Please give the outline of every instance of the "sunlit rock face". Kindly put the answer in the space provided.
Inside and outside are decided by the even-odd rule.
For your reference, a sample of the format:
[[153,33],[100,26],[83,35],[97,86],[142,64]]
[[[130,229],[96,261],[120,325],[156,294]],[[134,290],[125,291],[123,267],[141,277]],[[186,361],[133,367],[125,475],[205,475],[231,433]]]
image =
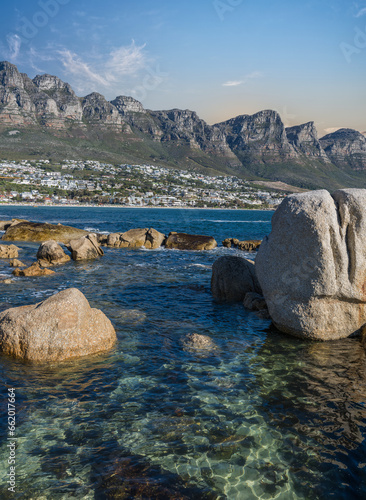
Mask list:
[[292,195],[286,198],[273,216],[271,234],[263,241],[256,259],[256,271],[272,319],[280,330],[299,337],[312,339],[325,340],[345,338],[359,331],[366,322],[366,256],[365,252],[366,238],[366,190],[356,189],[337,190],[333,195],[324,190]]

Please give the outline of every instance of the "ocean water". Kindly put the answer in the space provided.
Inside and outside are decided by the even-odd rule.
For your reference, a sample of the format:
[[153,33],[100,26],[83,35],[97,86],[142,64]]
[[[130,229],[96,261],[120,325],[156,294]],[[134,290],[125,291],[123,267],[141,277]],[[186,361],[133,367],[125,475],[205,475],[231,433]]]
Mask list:
[[[98,307],[112,320],[117,332],[118,344],[108,353],[48,366],[29,366],[0,355],[0,377],[3,382],[0,397],[0,498],[38,499],[249,499],[361,499],[366,497],[366,353],[358,338],[326,343],[306,342],[283,335],[267,321],[237,304],[220,304],[213,301],[210,292],[211,265],[220,256],[237,252],[220,246],[211,252],[192,252],[160,249],[155,251],[118,249],[106,249],[102,259],[85,263],[71,262],[55,269],[56,275],[42,278],[16,278],[12,284],[0,284],[0,310],[41,301],[60,290],[74,286],[84,293],[93,307]],[[173,230],[212,235],[220,242],[225,238],[258,239],[269,233],[272,212],[252,211],[30,207],[1,207],[0,220],[16,217],[36,221],[68,224],[93,231],[123,231],[136,227],[153,227],[165,233]],[[16,390],[16,494],[7,491],[8,456],[7,390],[10,386]],[[186,340],[193,333],[207,335],[212,341],[212,350],[197,350]],[[38,244],[20,242],[20,259],[26,263],[34,262]],[[11,275],[7,261],[1,260],[0,275]],[[239,254],[253,258],[253,254]]]

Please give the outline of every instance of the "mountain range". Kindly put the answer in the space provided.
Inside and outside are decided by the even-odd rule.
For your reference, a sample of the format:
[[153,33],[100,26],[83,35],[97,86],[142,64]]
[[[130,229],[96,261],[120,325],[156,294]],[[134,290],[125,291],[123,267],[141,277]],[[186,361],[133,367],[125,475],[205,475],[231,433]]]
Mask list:
[[177,168],[192,169],[208,174],[219,175],[229,174],[250,180],[280,181],[306,188],[366,187],[366,136],[353,129],[340,129],[319,139],[314,121],[286,128],[279,114],[272,110],[265,110],[252,115],[242,115],[210,126],[193,111],[176,109],[161,111],[146,110],[139,101],[131,97],[119,96],[109,102],[101,94],[94,92],[84,97],[78,97],[69,84],[55,76],[44,74],[31,79],[25,73],[20,73],[15,65],[5,61],[0,63],[0,157],[5,158],[95,159],[104,161],[126,163],[148,163]]

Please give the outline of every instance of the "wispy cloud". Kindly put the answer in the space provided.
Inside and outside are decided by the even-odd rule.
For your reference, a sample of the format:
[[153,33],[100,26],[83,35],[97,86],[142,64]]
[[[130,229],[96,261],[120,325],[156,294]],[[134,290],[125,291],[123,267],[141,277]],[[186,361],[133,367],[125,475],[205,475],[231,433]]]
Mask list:
[[228,81],[226,82],[221,85],[226,86],[228,86],[229,87],[242,85],[245,82],[243,81]]
[[361,17],[365,15],[366,15],[366,7],[364,8],[363,8],[360,10],[358,12],[355,16],[357,18]]
[[63,69],[63,78],[70,82],[76,91],[83,94],[95,91],[103,93],[113,98],[119,93],[130,91],[137,85],[141,85],[141,80],[153,61],[148,55],[145,44],[138,45],[133,41],[128,45],[115,48],[105,55],[91,49],[88,55],[82,55],[64,47],[50,46],[40,50],[32,48],[28,50],[29,61],[34,69],[38,72],[44,72],[38,67],[45,61],[61,62]]
[[18,57],[20,51],[21,45],[21,38],[16,34],[11,34],[7,36],[7,40],[10,54],[9,55],[12,60],[16,60]]
[[2,58],[8,60],[9,62],[16,63],[21,49],[21,38],[16,34],[11,33],[6,36],[6,43],[0,43],[0,54]]
[[136,46],[135,42],[133,41],[130,46],[125,47],[125,46],[119,48],[112,51],[109,58],[106,62],[105,68],[106,70],[106,77],[109,82],[117,81],[120,76],[129,75],[134,75],[140,70],[145,67],[147,58],[144,51],[146,45]]
[[74,53],[69,50],[64,49],[64,50],[59,51],[60,58],[63,65],[67,73],[77,77],[85,79],[89,82],[97,83],[103,86],[109,86],[108,80],[98,73],[92,69],[91,69],[90,65],[83,61],[78,55]]
[[257,71],[251,73],[244,76],[243,79],[239,80],[230,80],[222,84],[222,86],[229,87],[234,87],[246,84],[249,81],[253,79],[260,78],[264,75],[261,72]]

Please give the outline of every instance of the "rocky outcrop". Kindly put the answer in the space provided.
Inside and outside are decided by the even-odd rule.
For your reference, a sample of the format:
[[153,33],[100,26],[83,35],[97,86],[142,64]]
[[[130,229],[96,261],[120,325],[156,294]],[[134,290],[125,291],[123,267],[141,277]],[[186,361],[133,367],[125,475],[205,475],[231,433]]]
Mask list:
[[152,228],[138,228],[136,229],[132,229],[126,232],[122,233],[112,233],[108,235],[107,242],[107,246],[118,248],[139,248],[144,247],[148,249],[156,249],[160,247],[164,242],[166,238],[163,234],[159,232]]
[[235,238],[226,238],[222,243],[224,247],[229,248],[236,248],[240,250],[250,252],[258,250],[260,246],[261,242],[261,240],[247,240],[241,241]]
[[165,243],[165,247],[169,249],[188,250],[200,251],[203,250],[211,250],[217,247],[217,242],[213,237],[200,235],[192,235],[184,233],[170,232],[167,239]]
[[226,157],[231,160],[232,166],[239,165],[240,163],[228,144],[225,132],[219,127],[208,125],[204,120],[200,119],[194,111],[175,109],[165,111],[150,111],[151,115],[159,125],[162,132],[161,139],[162,142],[171,142],[183,145],[187,145],[194,149],[201,150],[207,153],[216,154]]
[[0,314],[0,353],[25,361],[35,363],[42,363],[57,362],[97,353],[111,348],[116,341],[116,333],[110,321],[100,310],[91,308],[85,296],[78,290],[73,287],[62,291],[37,304],[8,309]]
[[23,269],[16,268],[13,272],[12,274],[17,277],[30,277],[47,276],[55,274],[55,272],[46,268],[41,268],[39,262],[34,262],[30,267]]
[[68,246],[71,253],[72,259],[76,261],[81,260],[92,260],[104,255],[103,251],[100,247],[98,240],[95,234],[89,234],[80,238],[71,240]]
[[238,302],[242,302],[248,292],[255,292],[261,294],[260,286],[256,274],[255,266],[254,262],[238,256],[223,256],[214,262],[212,269],[211,287],[211,291],[214,299],[221,301]]
[[48,240],[40,245],[37,254],[37,258],[40,265],[44,267],[47,267],[55,265],[63,264],[71,260],[70,256],[65,254],[61,246],[54,240]]
[[18,257],[18,253],[19,249],[17,246],[13,245],[0,245],[0,259],[13,259]]
[[349,168],[354,171],[366,169],[366,137],[358,131],[350,129],[344,129],[344,128],[320,138],[320,142],[326,154],[334,164],[342,168]]
[[90,124],[101,124],[112,128],[118,131],[122,131],[124,124],[122,118],[117,109],[100,94],[95,91],[82,99],[83,118]]
[[298,337],[319,340],[329,340],[345,338],[358,332],[362,326],[366,324],[366,256],[365,252],[366,240],[366,190],[356,189],[337,190],[332,196],[325,190],[310,192],[288,196],[278,208],[272,219],[272,232],[262,243],[256,259],[256,271],[270,315],[275,325],[282,331]]
[[44,223],[22,222],[17,224],[10,226],[2,237],[2,240],[7,241],[24,241],[43,242],[51,239],[61,243],[68,244],[72,238],[73,239],[89,234],[87,231],[72,227],[59,224],[56,225]]
[[317,159],[330,164],[330,160],[327,156],[319,140],[317,131],[314,122],[309,122],[304,124],[286,128],[286,133],[288,141],[294,148],[297,153],[303,154],[310,159]]
[[240,160],[246,164],[255,161],[265,162],[270,160],[283,161],[296,158],[297,154],[294,148],[288,141],[284,125],[279,115],[276,111],[266,110],[252,115],[242,115],[216,125],[226,135],[227,141],[231,149],[237,156]]

